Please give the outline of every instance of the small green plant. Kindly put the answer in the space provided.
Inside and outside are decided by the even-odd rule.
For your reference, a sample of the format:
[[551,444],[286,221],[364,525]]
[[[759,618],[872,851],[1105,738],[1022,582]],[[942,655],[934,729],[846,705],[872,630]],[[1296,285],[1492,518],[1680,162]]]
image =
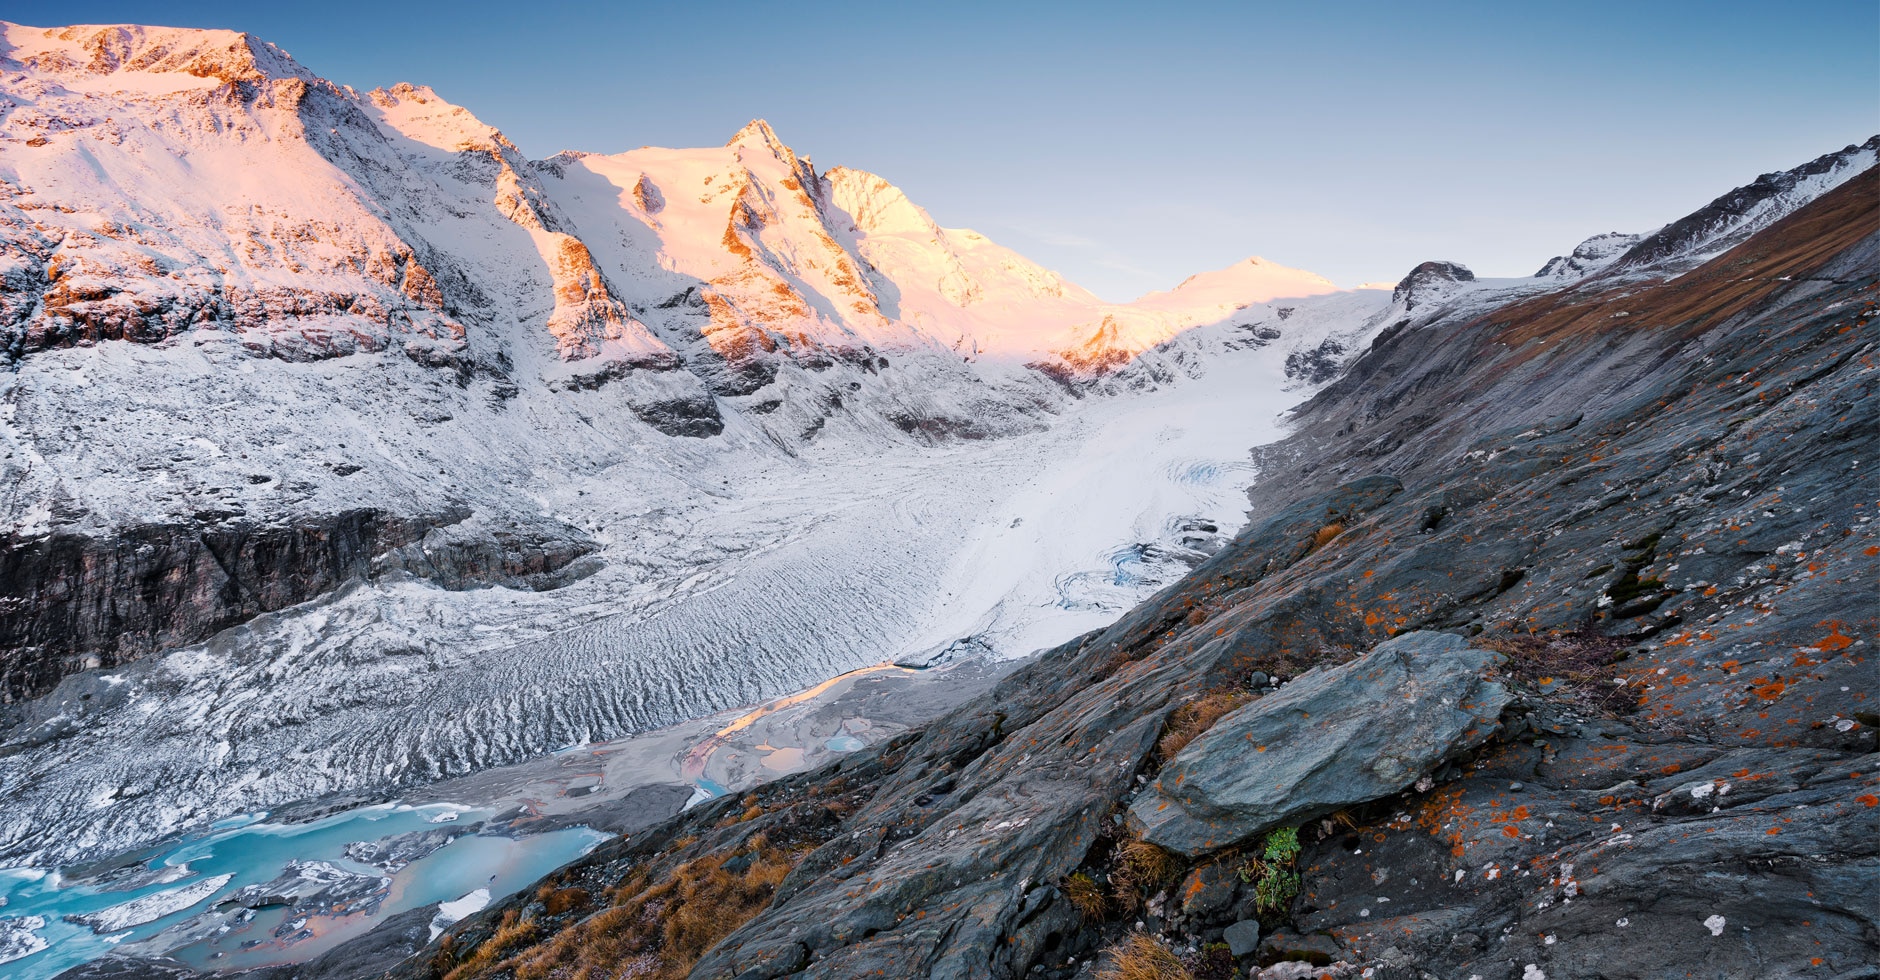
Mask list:
[[1268,862],[1282,862],[1290,866],[1301,850],[1297,828],[1282,828],[1269,833],[1265,845],[1264,860]]
[[1301,850],[1297,828],[1281,828],[1272,832],[1266,837],[1261,857],[1253,859],[1239,870],[1241,881],[1255,885],[1256,907],[1260,912],[1270,914],[1284,911],[1298,893],[1301,878],[1294,869],[1294,863]]

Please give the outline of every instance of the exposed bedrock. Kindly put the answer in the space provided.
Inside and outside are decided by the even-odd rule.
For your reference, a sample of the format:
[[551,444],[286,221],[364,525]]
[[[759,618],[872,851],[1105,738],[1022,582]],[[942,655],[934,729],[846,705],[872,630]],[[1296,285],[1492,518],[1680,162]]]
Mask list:
[[685,370],[677,357],[667,356],[638,359],[612,359],[591,363],[584,362],[566,376],[550,383],[550,389],[565,391],[595,390],[612,384],[624,388],[627,405],[640,420],[667,435],[700,438],[715,436],[723,431],[724,421],[712,393],[697,375]]
[[61,529],[45,536],[0,540],[0,699],[11,702],[44,694],[70,673],[117,664],[200,640],[260,614],[304,602],[352,580],[398,569],[455,589],[496,584],[546,589],[593,569],[579,560],[598,547],[573,529],[544,522],[504,530],[485,527],[465,507],[409,517],[370,507],[333,513],[297,516],[269,523],[237,519],[150,523],[101,534]]
[[369,566],[373,578],[398,569],[447,589],[462,590],[494,585],[537,591],[556,589],[595,572],[602,562],[593,554],[599,547],[595,541],[565,525],[538,518],[532,523],[496,526],[474,517],[430,528],[418,540],[398,546],[376,557]]

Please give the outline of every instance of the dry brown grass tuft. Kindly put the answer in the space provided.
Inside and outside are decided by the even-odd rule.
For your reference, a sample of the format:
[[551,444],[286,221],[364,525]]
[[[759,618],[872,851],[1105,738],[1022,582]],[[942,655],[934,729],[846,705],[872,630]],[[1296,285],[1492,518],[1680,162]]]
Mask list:
[[1312,536],[1311,549],[1316,550],[1324,546],[1343,533],[1347,529],[1343,523],[1333,522],[1322,527]]
[[741,823],[748,822],[762,816],[765,811],[755,794],[747,794],[738,803],[746,809],[734,814],[728,814],[716,823],[716,827],[721,829]]
[[1061,890],[1087,923],[1101,921],[1108,912],[1109,902],[1100,885],[1089,875],[1083,872],[1074,872],[1063,881]]
[[1175,855],[1154,844],[1133,837],[1120,843],[1115,850],[1113,858],[1115,866],[1110,876],[1116,903],[1122,908],[1132,910],[1138,907],[1144,898],[1158,889],[1171,883],[1180,872],[1183,865]]
[[1164,732],[1157,744],[1157,753],[1164,762],[1170,760],[1194,739],[1210,728],[1223,716],[1253,699],[1251,692],[1237,689],[1226,689],[1206,694],[1177,708],[1170,715]]
[[1097,980],[1194,980],[1193,975],[1173,952],[1158,939],[1145,933],[1134,933],[1120,943],[1106,951],[1110,963],[1096,972]]
[[[614,904],[537,945],[534,925],[512,926],[513,912],[506,914],[503,927],[447,976],[446,980],[462,980],[505,972],[518,980],[606,980],[629,974],[637,980],[675,980],[685,976],[705,952],[770,904],[778,886],[808,850],[772,848],[760,834],[737,852],[709,855],[681,864],[657,881],[651,868],[642,865],[606,893]],[[577,909],[589,899],[583,889],[567,888],[551,893],[550,899],[560,897]]]
[[463,980],[486,973],[510,955],[512,951],[525,947],[537,937],[538,929],[534,923],[520,922],[517,910],[512,909],[502,915],[499,927],[491,937],[479,946],[470,957],[446,974],[444,980]]
[[1510,658],[1505,670],[1522,683],[1552,693],[1569,692],[1572,698],[1588,709],[1610,714],[1623,714],[1634,710],[1633,693],[1614,684],[1614,665],[1622,659],[1625,640],[1588,632],[1554,634],[1532,633],[1485,634],[1470,639],[1471,646],[1503,653]]
[[571,911],[586,907],[590,902],[590,896],[586,889],[578,887],[556,888],[542,898],[547,914],[553,916],[559,916]]

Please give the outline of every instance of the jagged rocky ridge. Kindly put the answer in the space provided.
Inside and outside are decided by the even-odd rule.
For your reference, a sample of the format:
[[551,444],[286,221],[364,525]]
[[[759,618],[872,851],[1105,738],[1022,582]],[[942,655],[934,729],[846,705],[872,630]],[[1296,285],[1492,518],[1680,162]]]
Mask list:
[[[1202,944],[1240,920],[1260,918],[1267,937],[1237,965],[1276,976],[1652,977],[1694,969],[1720,977],[1871,976],[1880,930],[1871,884],[1880,867],[1872,583],[1880,562],[1870,458],[1880,446],[1873,319],[1880,314],[1880,176],[1869,171],[1681,277],[1615,284],[1595,280],[1389,334],[1300,412],[1301,431],[1267,450],[1254,523],[1209,562],[1112,626],[1045,653],[990,694],[921,731],[831,768],[708,805],[567,867],[545,886],[595,896],[632,875],[684,874],[703,858],[801,848],[767,906],[698,961],[694,977],[1079,976],[1101,945],[1135,927]],[[1248,855],[1225,841],[1159,880],[1126,879],[1146,906],[1092,918],[1071,904],[1072,878],[1123,880],[1124,809],[1158,773],[1157,740],[1177,706],[1204,693],[1265,692],[1264,677],[1293,678],[1415,630],[1449,633],[1504,655],[1495,673],[1514,697],[1493,740],[1428,771],[1409,788],[1301,827],[1300,892],[1282,911],[1261,912],[1236,874]],[[536,976],[577,967],[606,902],[551,912],[527,892],[468,920],[393,976]],[[1247,746],[1218,746],[1220,767],[1247,765]],[[1201,974],[1232,967],[1210,951],[1189,961]]]

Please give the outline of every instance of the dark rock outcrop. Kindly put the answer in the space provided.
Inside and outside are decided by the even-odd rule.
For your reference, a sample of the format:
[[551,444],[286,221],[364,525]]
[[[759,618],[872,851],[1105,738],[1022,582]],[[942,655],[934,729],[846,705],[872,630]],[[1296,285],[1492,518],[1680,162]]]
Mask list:
[[1346,352],[1346,347],[1336,339],[1327,338],[1316,348],[1295,351],[1289,354],[1284,365],[1286,377],[1312,384],[1324,383],[1337,376],[1343,365],[1343,356]]
[[640,420],[667,435],[697,438],[716,436],[723,431],[724,423],[715,398],[700,378],[684,370],[684,362],[670,353],[637,358],[612,358],[587,365],[549,384],[552,390],[571,392],[596,390],[617,382],[625,382],[627,405]]
[[473,517],[428,529],[420,539],[387,552],[371,561],[370,572],[377,578],[397,569],[447,589],[460,590],[496,585],[540,591],[558,588],[595,572],[600,560],[590,557],[600,547],[592,539],[559,522],[537,520],[530,523],[495,527]]
[[220,630],[336,590],[346,582],[401,569],[455,589],[495,584],[547,589],[590,573],[594,566],[578,561],[598,546],[571,528],[544,523],[526,528],[488,529],[473,521],[466,508],[410,517],[369,507],[335,513],[303,515],[268,523],[242,518],[144,524],[103,535],[63,529],[44,536],[0,541],[0,701],[13,702],[45,694],[63,677],[83,670],[108,667],[207,638]]
[[1315,667],[1280,690],[1223,717],[1164,765],[1157,780],[1136,798],[1129,811],[1130,824],[1146,841],[1191,857],[1242,843],[1273,828],[1291,826],[1402,791],[1461,751],[1478,747],[1497,731],[1499,715],[1510,699],[1506,689],[1484,676],[1501,655],[1469,648],[1462,638],[1442,633],[1416,632],[1396,637],[1355,661],[1334,667]]
[[1443,261],[1425,261],[1414,268],[1393,288],[1392,303],[1402,305],[1406,311],[1413,311],[1447,294],[1457,284],[1476,280],[1473,272],[1459,263]]
[[368,571],[372,557],[417,539],[430,527],[452,518],[406,517],[363,508],[274,525],[239,520],[146,524],[101,537],[77,531],[56,531],[46,536],[0,542],[0,697],[10,701],[40,695],[69,673],[116,664],[201,639],[262,613],[306,601]]

